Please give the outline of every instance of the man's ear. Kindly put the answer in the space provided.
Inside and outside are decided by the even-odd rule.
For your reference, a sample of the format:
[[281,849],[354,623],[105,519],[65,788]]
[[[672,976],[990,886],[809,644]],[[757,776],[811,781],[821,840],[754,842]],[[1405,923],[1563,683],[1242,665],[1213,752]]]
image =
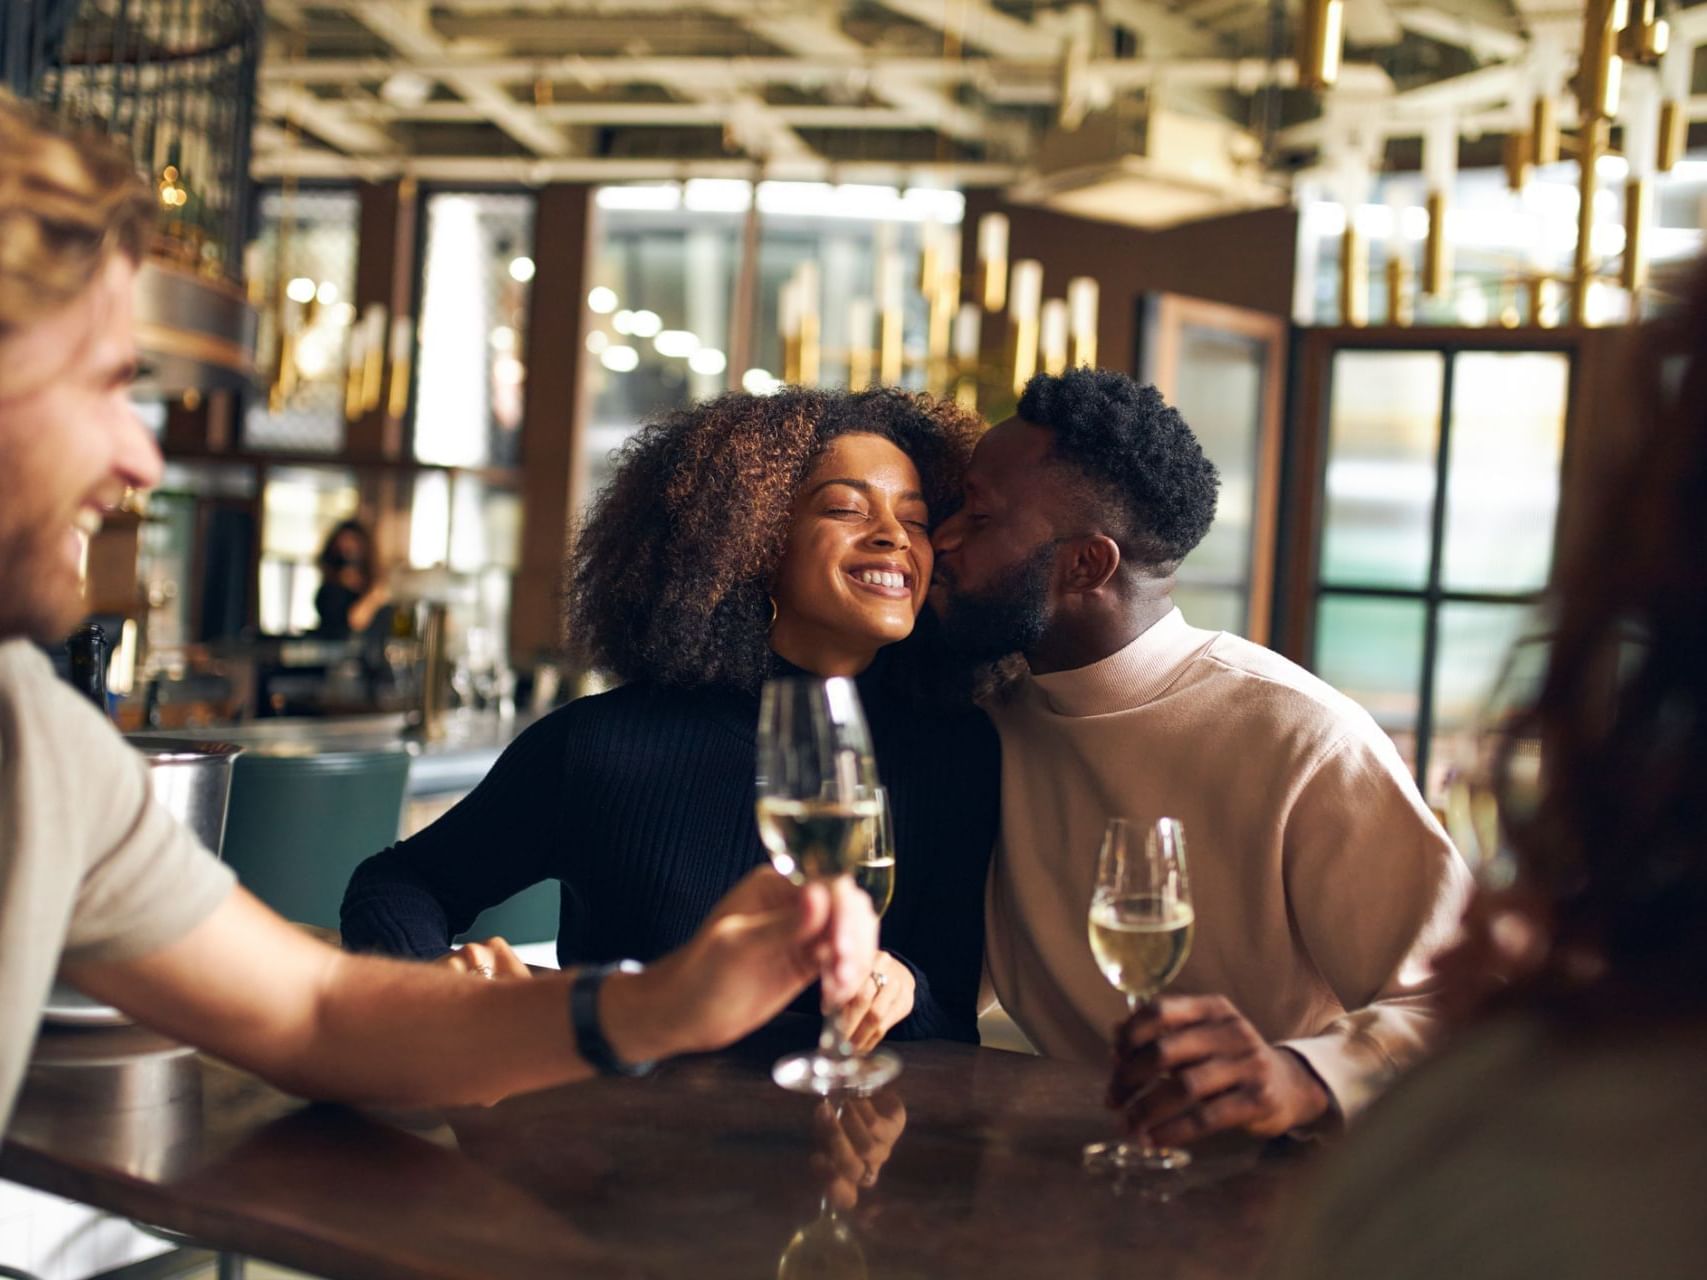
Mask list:
[[1078,593],[1090,593],[1099,590],[1109,582],[1119,567],[1121,555],[1118,543],[1104,534],[1093,534],[1069,542],[1064,546],[1065,558],[1063,585],[1066,590]]

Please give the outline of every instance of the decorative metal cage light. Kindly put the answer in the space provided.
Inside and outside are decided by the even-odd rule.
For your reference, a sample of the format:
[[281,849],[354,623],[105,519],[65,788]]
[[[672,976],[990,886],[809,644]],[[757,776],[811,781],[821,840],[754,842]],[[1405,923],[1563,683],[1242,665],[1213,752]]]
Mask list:
[[183,266],[234,281],[240,278],[242,251],[248,232],[250,134],[261,23],[261,0],[83,0],[54,52],[44,59],[28,95],[53,114],[115,137],[153,179],[160,194],[165,251]]
[[6,0],[0,20],[0,66],[12,91],[78,128],[105,133],[126,150],[152,181],[160,199],[160,231],[138,284],[139,335],[152,385],[163,393],[226,386],[252,379],[255,317],[239,287],[251,219],[250,140],[262,15],[261,0]]

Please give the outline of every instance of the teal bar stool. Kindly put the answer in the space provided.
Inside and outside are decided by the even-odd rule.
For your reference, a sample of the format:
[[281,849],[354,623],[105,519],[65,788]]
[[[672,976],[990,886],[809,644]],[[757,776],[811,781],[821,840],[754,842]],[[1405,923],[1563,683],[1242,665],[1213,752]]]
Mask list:
[[557,880],[548,880],[532,886],[480,913],[468,930],[455,939],[458,943],[471,940],[479,941],[494,936],[502,937],[513,945],[556,941],[558,931],[560,910],[560,888]]
[[287,919],[336,932],[343,892],[357,863],[397,840],[410,764],[404,749],[314,752],[281,745],[275,748],[249,747],[235,760],[222,856],[246,888]]

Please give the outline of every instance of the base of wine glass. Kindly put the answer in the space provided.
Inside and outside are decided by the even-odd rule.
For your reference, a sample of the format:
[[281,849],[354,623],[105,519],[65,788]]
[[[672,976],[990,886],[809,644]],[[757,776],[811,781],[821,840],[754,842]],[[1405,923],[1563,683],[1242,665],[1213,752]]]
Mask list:
[[773,1066],[772,1077],[777,1084],[790,1091],[821,1096],[845,1093],[870,1094],[893,1080],[902,1070],[898,1055],[886,1050],[878,1050],[868,1055],[838,1058],[815,1051],[796,1054],[778,1060]]
[[1105,1141],[1088,1144],[1083,1150],[1083,1161],[1086,1168],[1095,1172],[1168,1171],[1183,1169],[1191,1163],[1192,1157],[1188,1151],[1181,1149],[1157,1147],[1122,1141]]

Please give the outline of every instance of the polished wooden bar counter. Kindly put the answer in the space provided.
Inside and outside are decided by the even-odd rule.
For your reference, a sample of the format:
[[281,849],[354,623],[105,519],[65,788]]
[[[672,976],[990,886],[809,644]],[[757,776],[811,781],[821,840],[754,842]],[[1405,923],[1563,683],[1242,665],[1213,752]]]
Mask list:
[[488,1109],[397,1115],[302,1104],[245,1075],[138,1031],[46,1031],[0,1156],[0,1176],[184,1233],[201,1242],[333,1277],[440,1277],[450,1280],[593,1277],[793,1277],[929,1279],[937,1277],[1229,1278],[1251,1276],[1306,1162],[1296,1154],[1240,1142],[1202,1153],[1189,1171],[1114,1185],[1080,1169],[1079,1147],[1109,1131],[1096,1069],[946,1043],[901,1045],[906,1072],[880,1102],[891,1129],[904,1112],[905,1126],[885,1160],[836,1184],[830,1197],[846,1207],[828,1222],[822,1169],[833,1121],[827,1107],[777,1089],[765,1068],[780,1046],[774,1034],[722,1055],[667,1064],[646,1081],[599,1080],[511,1100]]

